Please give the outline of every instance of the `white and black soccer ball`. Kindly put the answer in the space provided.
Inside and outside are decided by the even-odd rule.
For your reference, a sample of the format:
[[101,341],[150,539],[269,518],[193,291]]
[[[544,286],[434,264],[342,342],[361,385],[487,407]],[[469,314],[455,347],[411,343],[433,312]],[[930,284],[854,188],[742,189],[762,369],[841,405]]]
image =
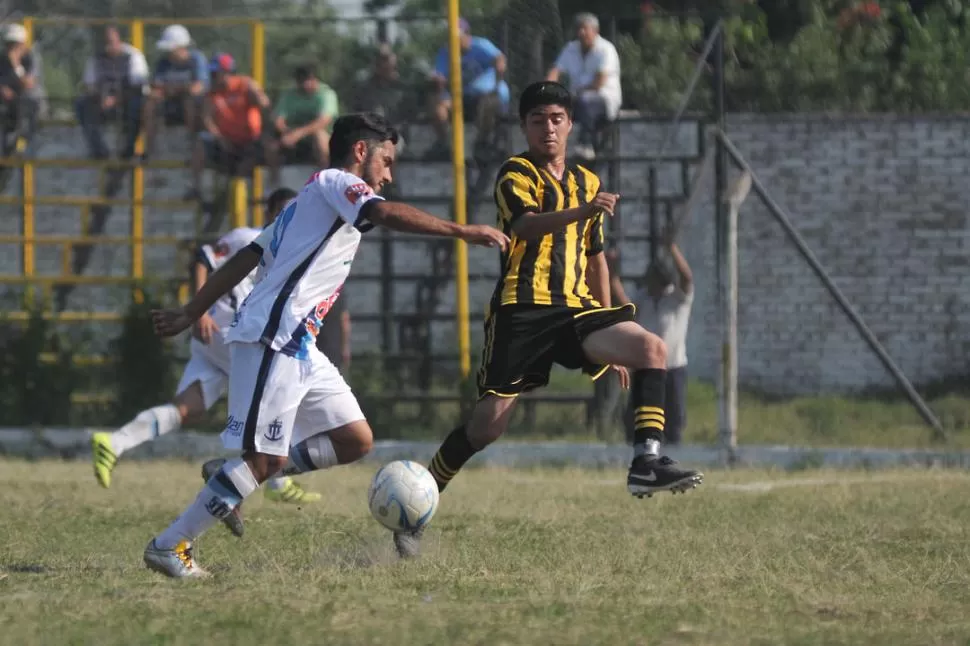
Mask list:
[[375,474],[368,491],[368,502],[370,510],[375,519],[385,527],[393,531],[412,531],[422,528],[430,522],[437,508],[439,499],[438,487],[433,477],[425,467],[415,462],[404,460],[387,463]]

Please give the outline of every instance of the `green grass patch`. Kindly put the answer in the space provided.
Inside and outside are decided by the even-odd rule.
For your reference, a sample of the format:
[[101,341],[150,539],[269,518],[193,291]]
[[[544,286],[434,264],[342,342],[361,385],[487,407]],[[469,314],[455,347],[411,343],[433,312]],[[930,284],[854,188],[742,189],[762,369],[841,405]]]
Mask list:
[[737,471],[708,473],[707,483],[691,494],[638,501],[625,494],[621,471],[544,470],[508,471],[473,469],[460,475],[444,495],[421,560],[402,564],[392,557],[389,535],[366,512],[365,491],[374,467],[341,468],[303,478],[304,485],[325,493],[325,501],[300,508],[269,503],[258,494],[247,503],[247,536],[237,541],[218,525],[197,543],[199,560],[216,575],[209,581],[171,581],[144,569],[141,549],[197,494],[197,466],[184,463],[121,463],[111,491],[98,488],[86,463],[0,462],[0,624],[4,643],[31,646],[37,644],[392,644],[956,644],[970,638],[970,560],[965,546],[970,474],[954,472],[900,471],[869,473]]

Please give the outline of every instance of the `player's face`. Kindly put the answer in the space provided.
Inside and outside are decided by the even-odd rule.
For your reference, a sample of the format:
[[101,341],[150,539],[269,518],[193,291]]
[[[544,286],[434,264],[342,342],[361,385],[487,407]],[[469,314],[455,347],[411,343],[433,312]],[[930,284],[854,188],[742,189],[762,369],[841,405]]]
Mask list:
[[392,142],[387,141],[369,146],[363,161],[363,179],[375,192],[380,193],[384,185],[392,183],[392,171],[395,160],[396,148]]
[[556,157],[564,155],[569,134],[572,128],[572,122],[566,110],[562,106],[551,105],[534,108],[526,117],[524,130],[530,151],[543,156]]

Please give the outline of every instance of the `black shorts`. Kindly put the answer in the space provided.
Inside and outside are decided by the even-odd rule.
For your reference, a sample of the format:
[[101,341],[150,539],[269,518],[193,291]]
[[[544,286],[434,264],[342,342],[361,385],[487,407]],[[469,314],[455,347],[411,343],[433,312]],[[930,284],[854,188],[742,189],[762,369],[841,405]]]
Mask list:
[[265,161],[265,153],[261,141],[257,140],[239,145],[226,147],[219,141],[214,138],[206,131],[200,135],[204,147],[206,164],[208,168],[220,171],[231,175],[235,175],[242,162],[250,158],[253,166],[263,165]]
[[595,379],[605,371],[606,366],[594,364],[586,358],[582,348],[584,339],[594,332],[622,322],[635,320],[635,308],[631,303],[620,307],[583,309],[560,306],[528,305],[511,305],[501,306],[491,313],[485,323],[485,342],[478,382],[479,398],[489,394],[505,397],[512,397],[547,384],[554,363],[569,369],[581,369]]

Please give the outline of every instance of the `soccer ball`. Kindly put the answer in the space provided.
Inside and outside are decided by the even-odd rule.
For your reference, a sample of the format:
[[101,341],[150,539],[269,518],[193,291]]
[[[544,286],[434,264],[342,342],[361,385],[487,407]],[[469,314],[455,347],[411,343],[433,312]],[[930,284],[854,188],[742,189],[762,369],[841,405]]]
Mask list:
[[388,463],[375,474],[368,491],[368,502],[370,510],[375,519],[385,527],[394,531],[409,531],[421,528],[428,524],[436,511],[439,499],[438,487],[433,477],[427,469],[419,464],[411,461],[402,460]]

